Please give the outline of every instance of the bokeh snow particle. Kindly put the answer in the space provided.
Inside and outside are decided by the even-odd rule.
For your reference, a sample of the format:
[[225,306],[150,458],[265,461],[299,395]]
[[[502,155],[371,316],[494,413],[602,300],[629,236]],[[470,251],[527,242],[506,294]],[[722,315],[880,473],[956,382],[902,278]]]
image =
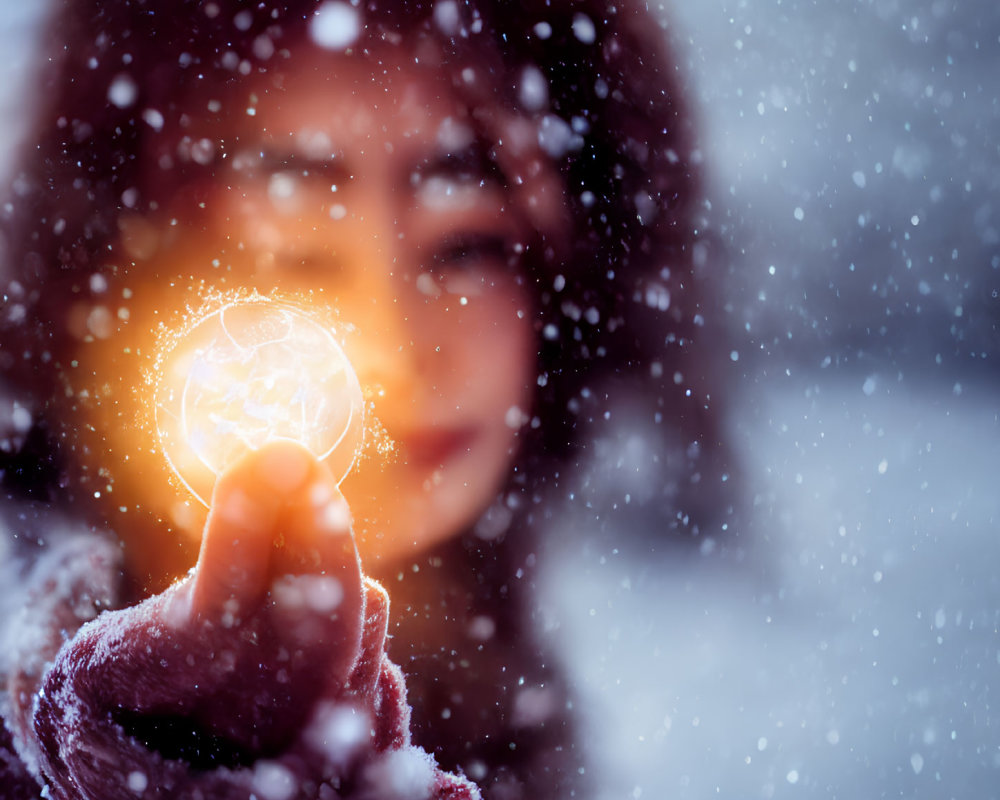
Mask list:
[[335,705],[331,703],[323,703],[317,710],[313,720],[306,729],[303,737],[305,742],[316,752],[322,754],[338,767],[344,767],[356,758],[369,745],[371,734],[371,720],[368,714],[361,710],[347,705]]
[[94,294],[102,294],[108,290],[108,282],[104,275],[100,273],[94,273],[90,276],[89,283],[90,291]]
[[430,797],[435,768],[432,757],[423,751],[411,747],[387,752],[366,766],[364,773],[366,787],[373,795],[386,800],[423,800]]
[[11,421],[13,429],[18,433],[27,433],[30,429],[33,423],[30,411],[22,406],[15,404],[11,416]]
[[203,138],[191,143],[190,156],[191,160],[200,165],[206,166],[213,161],[215,153],[215,145],[209,138]]
[[130,772],[127,778],[127,782],[129,789],[137,794],[143,794],[148,786],[148,778],[146,774],[138,770]]
[[547,22],[543,21],[536,24],[533,29],[536,36],[541,40],[545,40],[551,37],[552,33],[552,26]]
[[[283,609],[297,611],[307,609],[322,615],[330,614],[338,608],[343,601],[344,593],[342,584],[335,577],[318,575],[286,575],[274,580],[271,589],[274,604]],[[327,525],[328,529],[345,530],[342,524],[336,524],[336,527]]]
[[459,31],[461,20],[458,4],[453,0],[440,0],[434,4],[433,13],[433,19],[439,30],[447,36],[455,36]]
[[125,74],[120,74],[114,78],[108,89],[107,98],[111,103],[119,108],[126,108],[132,105],[135,101],[138,95],[138,88],[134,80],[129,76]]
[[233,21],[236,28],[243,32],[247,31],[251,27],[253,20],[253,13],[249,10],[245,9],[235,14]]
[[475,143],[475,134],[471,127],[464,123],[457,120],[453,117],[446,117],[439,126],[436,137],[436,142],[438,146],[449,152],[457,152]]
[[278,762],[261,760],[254,765],[253,785],[254,793],[266,800],[288,800],[296,794],[297,787],[294,775],[288,768]]
[[648,307],[656,309],[660,311],[666,311],[670,308],[671,300],[671,294],[669,288],[659,283],[651,283],[646,287],[645,294],[645,302]]
[[575,37],[581,42],[585,44],[592,44],[596,38],[596,30],[593,21],[585,14],[579,13],[574,16],[572,28]]
[[523,69],[518,90],[518,96],[521,106],[528,111],[539,111],[547,105],[549,96],[548,83],[540,69],[533,65],[528,65]]
[[163,114],[158,110],[149,108],[142,112],[142,119],[154,130],[158,132],[163,128],[165,121]]
[[556,115],[548,114],[541,121],[538,131],[538,142],[540,147],[553,158],[560,158],[569,150],[574,140],[570,125]]
[[255,56],[261,60],[267,60],[275,53],[275,46],[271,38],[266,34],[262,34],[255,39],[253,43],[253,51]]
[[346,3],[333,0],[320,5],[311,21],[310,34],[315,44],[325,49],[334,50],[343,50],[351,46],[359,37],[361,29],[361,21],[359,11]]

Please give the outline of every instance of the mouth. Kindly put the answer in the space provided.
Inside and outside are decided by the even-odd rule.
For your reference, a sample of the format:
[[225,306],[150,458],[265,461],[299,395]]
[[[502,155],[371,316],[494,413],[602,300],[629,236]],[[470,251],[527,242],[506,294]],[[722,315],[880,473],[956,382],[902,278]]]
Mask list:
[[400,461],[408,465],[433,469],[442,468],[454,459],[469,453],[478,437],[478,429],[471,427],[446,429],[427,428],[410,431],[400,434],[397,439],[400,450]]

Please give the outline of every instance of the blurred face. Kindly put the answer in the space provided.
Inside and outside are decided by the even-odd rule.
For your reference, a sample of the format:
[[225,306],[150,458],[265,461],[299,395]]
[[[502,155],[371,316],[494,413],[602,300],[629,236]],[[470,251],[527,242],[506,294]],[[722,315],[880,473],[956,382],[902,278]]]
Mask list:
[[[440,75],[413,67],[413,58],[349,57],[309,52],[248,83],[226,102],[225,118],[200,107],[191,108],[177,131],[164,131],[146,157],[148,197],[179,160],[212,161],[211,177],[193,180],[158,199],[153,213],[123,217],[120,246],[136,263],[120,281],[132,296],[128,325],[134,335],[114,336],[80,350],[81,368],[98,376],[115,368],[123,341],[135,341],[169,310],[171,285],[184,288],[201,279],[217,289],[250,288],[261,292],[312,293],[313,302],[332,307],[356,330],[342,338],[346,353],[373,400],[375,414],[397,447],[395,457],[362,459],[342,487],[353,512],[359,548],[366,563],[406,556],[468,527],[492,499],[508,473],[517,448],[517,432],[529,417],[536,372],[531,300],[520,265],[540,226],[557,225],[563,213],[557,179],[530,141],[519,149],[510,144],[501,156],[476,134],[477,124]],[[198,532],[202,520],[192,499],[179,499],[153,474],[159,468],[119,438],[135,435],[122,421],[127,410],[121,400],[99,411],[112,451],[133,452],[131,467],[115,477],[116,502],[153,508],[176,525]],[[495,110],[489,124],[517,133],[517,121],[503,122]]]

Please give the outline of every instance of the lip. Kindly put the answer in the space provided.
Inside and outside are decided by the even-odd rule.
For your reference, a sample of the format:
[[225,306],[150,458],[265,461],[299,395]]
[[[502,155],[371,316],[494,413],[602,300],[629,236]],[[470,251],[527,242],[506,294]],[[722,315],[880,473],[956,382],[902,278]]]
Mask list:
[[473,444],[478,436],[477,429],[472,427],[446,429],[430,428],[401,432],[394,437],[400,449],[401,461],[410,465],[434,468],[443,467],[451,460],[470,451]]

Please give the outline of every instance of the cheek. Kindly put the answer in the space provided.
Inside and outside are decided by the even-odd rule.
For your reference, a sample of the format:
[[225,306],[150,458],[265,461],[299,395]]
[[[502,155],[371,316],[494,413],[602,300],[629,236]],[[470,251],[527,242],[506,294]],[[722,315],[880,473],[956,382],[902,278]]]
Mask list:
[[465,403],[490,411],[502,421],[509,408],[516,405],[526,411],[535,370],[534,338],[526,305],[518,292],[471,298],[469,304],[440,323],[440,346],[454,370],[461,375]]

